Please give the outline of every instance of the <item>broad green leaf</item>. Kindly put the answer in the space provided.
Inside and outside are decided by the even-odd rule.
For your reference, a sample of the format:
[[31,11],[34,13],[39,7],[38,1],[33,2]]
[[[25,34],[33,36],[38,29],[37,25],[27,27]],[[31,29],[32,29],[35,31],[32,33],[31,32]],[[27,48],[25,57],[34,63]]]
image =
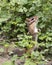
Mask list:
[[14,65],[12,61],[7,61],[2,64],[3,65]]

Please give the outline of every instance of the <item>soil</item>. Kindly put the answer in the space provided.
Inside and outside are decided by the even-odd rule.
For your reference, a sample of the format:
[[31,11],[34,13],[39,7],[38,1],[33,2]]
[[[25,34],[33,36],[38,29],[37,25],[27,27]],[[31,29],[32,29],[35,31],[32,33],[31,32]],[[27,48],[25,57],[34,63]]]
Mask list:
[[[6,61],[10,61],[11,59],[10,59],[10,56],[7,55],[2,55],[2,56],[0,55],[0,65],[2,65],[4,62],[6,62]],[[24,65],[24,61],[21,61],[20,59],[17,59],[17,62],[15,62],[16,65],[18,64],[18,65]],[[52,61],[51,60],[46,63],[45,65],[52,65]],[[3,46],[0,46],[0,48],[4,48]],[[17,49],[18,50],[18,48]],[[13,48],[14,49],[14,48]],[[20,51],[21,52],[21,51]],[[21,53],[20,53],[21,54]]]
[[5,62],[9,60],[8,58],[0,57],[0,65],[1,65]]

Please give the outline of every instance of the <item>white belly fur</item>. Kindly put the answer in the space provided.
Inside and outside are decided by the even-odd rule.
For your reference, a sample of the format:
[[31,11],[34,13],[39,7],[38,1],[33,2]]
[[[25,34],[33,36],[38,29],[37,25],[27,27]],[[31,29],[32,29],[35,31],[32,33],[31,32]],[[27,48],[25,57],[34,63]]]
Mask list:
[[38,30],[35,26],[34,31],[35,34],[36,32],[37,34]]

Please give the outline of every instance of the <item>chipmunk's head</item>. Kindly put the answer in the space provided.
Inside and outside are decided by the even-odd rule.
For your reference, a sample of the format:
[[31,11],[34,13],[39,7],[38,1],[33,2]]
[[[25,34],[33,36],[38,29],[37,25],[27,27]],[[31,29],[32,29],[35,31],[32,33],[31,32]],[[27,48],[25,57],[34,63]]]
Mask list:
[[27,23],[28,22],[33,22],[31,21],[37,22],[38,18],[37,16],[32,16],[34,17],[26,18]]

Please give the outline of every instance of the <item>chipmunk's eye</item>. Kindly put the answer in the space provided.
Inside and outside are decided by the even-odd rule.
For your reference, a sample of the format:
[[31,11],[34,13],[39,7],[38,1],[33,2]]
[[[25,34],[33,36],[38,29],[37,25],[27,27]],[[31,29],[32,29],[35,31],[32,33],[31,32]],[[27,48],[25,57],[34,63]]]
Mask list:
[[34,18],[30,19],[33,20],[34,20]]

